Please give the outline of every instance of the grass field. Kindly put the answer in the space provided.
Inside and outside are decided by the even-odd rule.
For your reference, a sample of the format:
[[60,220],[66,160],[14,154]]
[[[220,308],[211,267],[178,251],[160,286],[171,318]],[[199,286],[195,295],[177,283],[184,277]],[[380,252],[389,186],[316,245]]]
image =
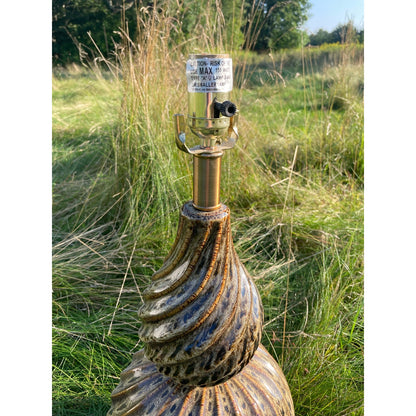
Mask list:
[[[222,201],[230,207],[233,236],[237,252],[260,289],[265,312],[265,323],[262,341],[283,369],[291,390],[297,416],[363,415],[363,175],[363,50],[357,45],[333,45],[260,56],[231,52],[235,70],[234,100],[240,110],[240,137],[236,147],[224,156],[222,175]],[[174,146],[172,114],[186,111],[185,55],[147,44],[146,54],[128,55],[110,70],[72,66],[55,70],[53,78],[53,415],[104,415],[110,406],[110,394],[118,382],[119,376],[139,347],[137,309],[141,302],[141,295],[151,276],[161,265],[174,240],[180,206],[191,197],[192,160]]]

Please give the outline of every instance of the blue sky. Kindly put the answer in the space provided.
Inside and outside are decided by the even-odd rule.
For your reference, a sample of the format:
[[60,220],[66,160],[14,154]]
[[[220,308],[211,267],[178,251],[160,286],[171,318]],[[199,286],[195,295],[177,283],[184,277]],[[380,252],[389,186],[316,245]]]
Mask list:
[[316,33],[321,28],[328,31],[332,31],[340,23],[346,23],[350,18],[353,20],[356,27],[361,29],[364,25],[364,0],[309,0],[312,6],[309,11],[310,16],[305,25],[305,29],[310,33]]

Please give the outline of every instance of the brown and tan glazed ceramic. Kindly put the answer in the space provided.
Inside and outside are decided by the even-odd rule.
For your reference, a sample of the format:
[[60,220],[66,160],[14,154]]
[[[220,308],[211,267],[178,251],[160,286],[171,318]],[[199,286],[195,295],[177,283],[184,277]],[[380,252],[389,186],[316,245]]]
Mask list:
[[277,364],[260,343],[263,319],[263,309],[258,291],[235,252],[231,235],[229,209],[223,204],[216,211],[207,212],[196,210],[191,202],[184,204],[181,212],[176,240],[161,269],[153,275],[151,284],[144,294],[144,302],[139,311],[142,323],[139,334],[146,347],[134,355],[132,364],[122,373],[120,383],[112,394],[112,406],[107,416],[218,415],[294,416],[293,403],[285,377]]
[[129,415],[146,416],[260,416],[287,416],[294,415],[293,405],[288,385],[280,368],[261,344],[252,359],[244,369],[226,382],[210,387],[198,387],[178,384],[172,379],[160,373],[152,362],[146,358],[143,350],[136,353],[130,366],[121,373],[121,381],[112,394],[112,406],[107,416]]

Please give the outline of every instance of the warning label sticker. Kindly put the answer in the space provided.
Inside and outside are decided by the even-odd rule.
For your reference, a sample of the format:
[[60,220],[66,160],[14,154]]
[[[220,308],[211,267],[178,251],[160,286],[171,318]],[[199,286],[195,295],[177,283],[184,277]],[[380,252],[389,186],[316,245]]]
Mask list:
[[186,67],[186,71],[188,86],[188,92],[231,92],[233,83],[232,62],[232,58],[202,58],[200,59],[191,59],[187,61]]

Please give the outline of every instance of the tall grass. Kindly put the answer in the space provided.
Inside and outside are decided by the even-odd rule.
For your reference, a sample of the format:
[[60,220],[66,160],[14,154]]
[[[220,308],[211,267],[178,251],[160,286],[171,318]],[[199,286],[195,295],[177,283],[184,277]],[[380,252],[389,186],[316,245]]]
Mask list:
[[260,289],[265,311],[265,326],[262,341],[282,366],[291,389],[297,415],[363,415],[363,286],[362,282],[363,216],[363,149],[362,50],[351,44],[281,52],[262,57],[231,48],[219,10],[201,15],[198,39],[183,40],[177,10],[161,7],[158,12],[144,8],[138,9],[139,34],[137,39],[130,39],[128,25],[120,27],[121,38],[113,61],[97,60],[89,62],[89,70],[73,66],[54,75],[53,82],[53,290],[53,383],[54,415],[99,415],[108,411],[110,393],[118,382],[119,374],[129,364],[133,352],[139,348],[137,312],[142,292],[154,271],[160,266],[174,239],[180,205],[191,198],[191,160],[174,146],[172,114],[186,111],[187,103],[184,66],[188,53],[209,52],[228,52],[234,58],[236,84],[233,94],[241,115],[240,138],[236,147],[224,156],[222,175],[222,200],[231,208],[233,233],[236,249]]

